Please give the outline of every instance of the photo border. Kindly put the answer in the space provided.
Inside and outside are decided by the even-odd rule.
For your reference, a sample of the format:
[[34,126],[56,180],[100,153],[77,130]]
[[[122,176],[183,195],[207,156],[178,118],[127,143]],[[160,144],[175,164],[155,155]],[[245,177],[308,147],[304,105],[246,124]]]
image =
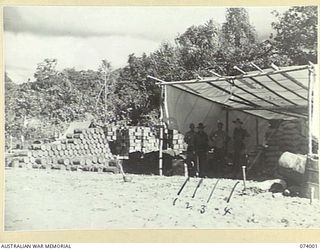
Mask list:
[[[202,242],[207,243],[211,242],[220,243],[248,243],[252,242],[259,243],[275,242],[280,243],[285,243],[320,242],[320,229],[249,229],[194,229],[150,229],[102,230],[73,230],[18,232],[10,232],[4,231],[4,206],[5,194],[4,190],[5,186],[4,148],[4,116],[4,83],[0,91],[1,121],[1,133],[0,138],[1,144],[1,157],[2,167],[0,171],[0,215],[0,242],[37,242],[42,243],[46,242],[73,243],[113,243],[136,242],[150,242],[167,243],[180,242],[187,243],[191,242],[198,243]],[[107,1],[101,0],[38,0],[1,0],[0,5],[1,9],[0,14],[1,24],[0,37],[2,52],[4,48],[3,29],[3,7],[6,6],[207,6],[226,7],[230,6],[257,7],[287,6],[302,5],[319,5],[320,1],[312,0],[306,0],[302,1],[296,0],[274,1],[276,0],[262,1],[258,0],[234,1],[228,0],[220,1],[198,0],[181,1],[177,0],[152,0],[148,1],[144,0],[111,0]],[[3,55],[0,60],[1,69],[0,74],[4,81],[4,52]],[[318,56],[319,54],[319,41],[318,43]],[[319,40],[319,31],[318,33],[318,42]]]

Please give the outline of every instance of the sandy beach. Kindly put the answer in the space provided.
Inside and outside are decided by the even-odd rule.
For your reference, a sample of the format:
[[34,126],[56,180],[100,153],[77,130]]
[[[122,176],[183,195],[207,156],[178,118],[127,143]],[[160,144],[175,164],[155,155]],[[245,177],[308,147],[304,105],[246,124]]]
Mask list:
[[191,229],[212,228],[219,229],[264,228],[320,228],[319,200],[314,201],[312,205],[308,199],[293,197],[285,197],[280,194],[275,195],[270,192],[260,190],[255,187],[257,183],[253,181],[247,183],[248,188],[244,194],[242,181],[237,185],[229,204],[227,200],[231,191],[237,180],[221,179],[218,184],[212,196],[211,200],[207,203],[210,192],[218,179],[204,179],[193,199],[192,196],[200,178],[191,178],[179,196],[176,195],[186,178],[182,176],[165,177],[161,176],[131,175],[132,182],[124,182],[121,174],[112,174],[92,172],[76,172],[53,170],[21,169],[8,168],[5,172],[6,185],[5,200],[5,231],[14,231],[76,229],[139,229],[143,228],[166,229]]

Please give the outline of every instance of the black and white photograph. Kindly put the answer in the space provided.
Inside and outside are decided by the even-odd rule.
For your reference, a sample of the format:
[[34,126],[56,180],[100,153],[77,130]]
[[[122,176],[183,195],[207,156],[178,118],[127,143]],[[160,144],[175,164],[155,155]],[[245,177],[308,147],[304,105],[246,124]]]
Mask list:
[[11,232],[70,230],[165,229],[320,229],[320,203],[318,154],[319,126],[318,19],[318,6],[303,5],[299,6],[93,6],[12,6],[3,7],[4,102],[5,116],[4,231]]

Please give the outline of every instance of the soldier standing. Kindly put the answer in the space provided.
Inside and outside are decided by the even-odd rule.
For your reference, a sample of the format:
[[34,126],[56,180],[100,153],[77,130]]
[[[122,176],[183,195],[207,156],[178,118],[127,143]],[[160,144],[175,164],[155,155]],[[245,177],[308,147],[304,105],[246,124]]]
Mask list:
[[243,122],[238,118],[232,122],[236,124],[236,126],[233,133],[234,150],[233,163],[233,174],[234,178],[237,178],[241,170],[241,166],[246,163],[245,162],[245,145],[244,140],[245,138],[250,136],[248,132],[243,128],[242,127]]
[[203,123],[199,123],[198,127],[198,132],[196,133],[195,142],[195,149],[196,155],[198,159],[198,162],[199,176],[203,178],[206,170],[207,160],[207,154],[209,146],[208,143],[208,136],[204,131],[205,125],[204,127]]
[[220,121],[218,121],[218,129],[211,134],[210,139],[212,140],[214,149],[215,150],[216,158],[219,161],[223,161],[223,160],[225,156],[225,147],[227,139],[227,135],[225,131],[223,129],[223,123]]
[[195,126],[192,122],[189,126],[190,130],[185,135],[184,139],[188,146],[187,149],[187,157],[186,161],[188,169],[188,175],[191,177],[196,175],[195,162],[196,162],[195,147],[195,139],[196,133],[194,129],[195,129]]

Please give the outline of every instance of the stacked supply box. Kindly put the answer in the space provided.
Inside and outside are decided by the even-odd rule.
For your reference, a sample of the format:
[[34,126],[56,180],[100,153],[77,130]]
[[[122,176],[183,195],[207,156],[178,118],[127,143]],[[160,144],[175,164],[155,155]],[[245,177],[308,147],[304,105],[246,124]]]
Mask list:
[[[115,149],[116,154],[123,155],[127,155],[134,152],[148,153],[156,151],[159,151],[160,133],[160,127],[146,127],[136,126],[120,127],[120,126],[116,128],[114,127],[109,127],[105,128],[105,132],[109,140],[113,142],[113,146]],[[185,151],[187,146],[184,140],[184,136],[176,130],[172,130],[164,129],[163,134],[163,149],[172,149],[176,154],[180,154]]]

